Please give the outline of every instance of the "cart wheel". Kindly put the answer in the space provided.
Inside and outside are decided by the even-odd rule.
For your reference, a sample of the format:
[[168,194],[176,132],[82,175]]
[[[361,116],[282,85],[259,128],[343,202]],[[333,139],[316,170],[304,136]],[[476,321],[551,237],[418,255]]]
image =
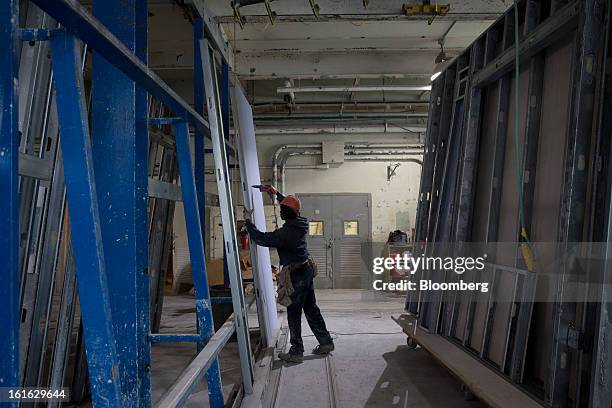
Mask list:
[[461,387],[465,401],[475,401],[478,399],[477,398],[470,390],[467,386],[463,385]]
[[418,344],[417,343],[413,338],[409,337],[407,337],[407,340],[406,340],[408,348],[412,350],[417,348]]

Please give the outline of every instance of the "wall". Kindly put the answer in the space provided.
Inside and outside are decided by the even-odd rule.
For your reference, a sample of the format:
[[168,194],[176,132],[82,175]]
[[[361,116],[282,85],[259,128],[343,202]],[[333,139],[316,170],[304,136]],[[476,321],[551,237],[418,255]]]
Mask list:
[[[370,193],[372,197],[372,239],[379,242],[387,239],[389,232],[398,229],[409,231],[414,226],[421,171],[421,165],[410,162],[402,162],[391,179],[387,181],[387,162],[346,162],[327,169],[287,169],[285,193]],[[418,143],[418,136],[374,134],[342,135],[272,135],[257,136],[258,150],[262,183],[272,184],[272,162],[275,150],[283,144],[318,143],[324,140],[340,140],[352,143]],[[212,259],[222,257],[223,249],[222,230],[220,226],[220,213],[218,208],[212,208],[207,217],[207,255]],[[186,245],[182,206],[177,204],[175,215],[175,271],[183,269],[188,260],[188,252]],[[239,188],[239,170],[230,170],[236,219],[242,219],[242,194]],[[321,165],[321,156],[294,157],[288,161],[288,167],[299,165]],[[269,231],[274,229],[273,209],[270,199],[265,198],[267,227]],[[206,191],[213,193],[218,192],[213,174],[206,174]],[[206,168],[211,170],[213,163],[212,155],[206,155]],[[279,262],[275,251],[271,251],[272,264]],[[181,281],[191,279],[188,273]],[[422,160],[420,156],[413,157]]]
[[[346,162],[336,167],[322,170],[287,169],[285,193],[322,193],[345,192],[372,193],[372,221],[373,241],[386,240],[389,232],[395,229],[410,230],[414,225],[421,170],[421,166],[415,163],[403,162],[392,179],[387,182],[387,167],[389,163],[381,162]],[[272,162],[275,150],[282,144],[319,143],[325,140],[343,141],[353,143],[419,143],[419,135],[414,133],[390,134],[323,134],[257,135],[257,143],[262,183],[272,184]],[[169,82],[188,101],[192,100],[191,82],[187,80],[174,80]],[[237,207],[242,205],[242,194],[239,188],[239,170],[231,170],[234,203]],[[289,160],[288,166],[312,164],[321,164],[321,156],[309,156],[302,159],[295,157]],[[216,193],[216,183],[213,175],[209,173],[206,177],[206,190]],[[207,170],[213,167],[213,155],[206,155],[205,159]],[[272,206],[266,209],[268,222],[272,219]],[[235,213],[237,219],[243,218],[241,209]],[[210,142],[206,140],[206,145],[210,148]],[[215,257],[217,251],[210,254]],[[272,203],[266,199],[267,205]]]
[[[372,221],[373,241],[386,240],[389,232],[395,229],[410,230],[414,225],[416,206],[420,180],[421,166],[410,162],[402,162],[391,179],[387,181],[387,166],[391,163],[381,162],[354,162],[350,161],[325,169],[287,169],[284,193],[372,193]],[[267,182],[272,181],[272,158],[277,148],[283,144],[318,143],[324,140],[340,140],[353,143],[367,142],[376,143],[418,143],[418,136],[381,135],[364,134],[366,135],[307,135],[257,136],[258,148],[262,177]],[[321,156],[307,156],[305,157],[292,157],[288,162],[288,167],[299,165],[321,165]]]

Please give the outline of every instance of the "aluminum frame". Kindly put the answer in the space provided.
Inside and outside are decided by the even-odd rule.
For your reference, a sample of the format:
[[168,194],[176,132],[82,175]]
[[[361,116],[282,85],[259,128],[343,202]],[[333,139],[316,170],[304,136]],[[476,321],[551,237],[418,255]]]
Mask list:
[[[51,311],[50,304],[55,292],[61,291],[58,325],[48,373],[49,384],[63,385],[73,331],[78,324],[79,332],[73,379],[74,401],[84,399],[87,371],[95,405],[150,406],[150,368],[149,343],[160,339],[149,337],[149,298],[147,208],[148,169],[147,160],[147,91],[180,116],[179,130],[183,158],[189,151],[186,141],[189,137],[187,121],[191,122],[200,134],[209,137],[208,123],[146,66],[146,2],[132,2],[134,24],[121,25],[110,4],[96,5],[93,12],[107,27],[74,1],[31,0],[50,14],[38,13],[30,23],[43,28],[19,29],[18,0],[11,0],[8,8],[0,13],[2,24],[0,43],[12,52],[3,55],[2,85],[1,146],[2,189],[10,203],[11,213],[4,225],[11,232],[3,235],[7,240],[5,257],[9,265],[2,294],[7,304],[2,316],[9,325],[9,335],[3,336],[0,381],[4,384],[20,385],[18,352],[19,302],[20,283],[32,267],[18,257],[35,263],[35,268],[44,268],[45,274],[32,274],[31,293],[23,297],[32,307],[22,331],[33,330],[36,336],[22,336],[24,358],[37,359],[23,365],[25,381],[37,386],[42,379]],[[82,47],[74,33],[90,44],[100,58],[94,71],[99,86],[94,85],[94,93],[106,92],[100,84],[111,77],[129,84],[137,82],[134,92],[126,85],[121,95],[111,92],[135,119],[125,132],[94,125],[94,147],[90,143],[86,97],[82,73]],[[106,265],[119,258],[112,239],[104,238],[110,230],[101,225],[101,212],[125,205],[125,213],[115,220],[117,224],[134,222],[135,228],[129,241],[136,243],[126,258],[136,257],[133,284],[108,292]],[[158,265],[164,265],[169,247],[168,222],[172,217],[173,200],[180,191],[184,200],[203,209],[204,203],[214,204],[205,193],[199,201],[194,189],[186,191],[171,183],[176,180],[173,140],[163,136],[150,138],[163,146],[168,170],[162,181],[152,179],[153,185],[174,193],[153,199],[152,207],[160,209],[158,219],[163,220]],[[101,184],[115,179],[101,177],[116,170],[122,176],[129,163],[107,168],[104,155],[113,149],[114,137],[124,134],[136,136],[131,158],[139,163],[134,166],[135,178],[120,190],[137,200],[135,206],[117,196],[109,199],[103,191],[96,193],[96,180]],[[37,81],[28,81],[21,98],[27,105],[24,123],[28,126],[27,137],[21,137],[17,124],[19,96],[16,79],[21,68],[34,75]],[[208,13],[201,18],[206,34],[222,45],[216,52],[227,55],[228,45],[222,38],[207,9],[197,1],[193,9]],[[218,378],[218,364],[212,361],[213,382],[209,389],[211,406],[224,406],[223,395]],[[56,281],[59,241],[72,239],[63,277]],[[197,341],[203,349],[211,336],[212,314],[205,323],[200,322],[200,334],[195,338],[183,337],[179,340]],[[109,104],[94,96],[94,121],[102,121]],[[53,68],[31,57],[30,48],[43,58],[50,43]],[[71,214],[71,234],[63,234],[65,195]],[[203,244],[199,262],[205,266],[202,231],[199,227],[192,242]],[[81,322],[74,320],[77,281],[81,307]],[[124,37],[129,47],[112,34],[110,28],[133,32]],[[155,295],[163,287],[164,273],[157,273]],[[40,321],[37,316],[45,317],[44,330],[40,334],[32,323]],[[229,114],[229,93],[222,94],[225,117]],[[225,87],[229,83],[228,64],[223,62],[222,69]],[[193,177],[192,168],[183,164],[182,179]],[[32,42],[23,44],[22,64],[19,64],[19,40]],[[17,234],[20,229],[28,232],[21,247]],[[138,319],[119,322],[122,311]],[[44,122],[29,122],[42,109]],[[223,139],[224,151],[234,152],[231,144]],[[27,187],[20,204],[18,185]],[[207,278],[204,272],[197,280],[201,289]],[[111,143],[101,148],[99,133]],[[111,204],[98,208],[98,200],[110,200]],[[136,335],[118,327],[136,327]],[[57,121],[62,131],[63,138],[57,137]],[[56,18],[66,29],[56,29],[56,22]],[[111,211],[104,219],[112,219],[116,214]],[[160,308],[164,296],[156,296]],[[207,152],[202,143],[200,158]],[[51,84],[51,74],[55,83],[55,96]],[[203,173],[196,179],[203,186]],[[34,148],[39,142],[48,149]],[[85,366],[85,347],[89,361]],[[20,141],[25,151],[18,152]]]
[[[434,136],[434,126],[428,127],[428,137],[445,142],[444,166],[434,165],[434,170],[422,173],[431,181],[422,180],[421,189],[431,183],[432,197],[428,207],[420,202],[416,225],[428,227],[425,253],[436,254],[438,249],[470,241],[472,223],[469,218],[474,205],[470,200],[470,186],[474,181],[478,142],[472,136],[480,127],[478,100],[473,94],[497,87],[497,120],[493,124],[491,178],[483,183],[487,197],[484,244],[498,242],[501,196],[504,179],[504,157],[507,147],[509,112],[514,56],[517,47],[522,65],[527,67],[528,77],[527,113],[524,124],[525,142],[519,159],[523,175],[520,179],[525,198],[525,218],[517,223],[516,240],[521,236],[521,223],[529,233],[533,224],[539,151],[539,139],[546,58],[544,52],[575,38],[570,113],[571,121],[568,125],[564,188],[559,199],[562,203],[561,228],[558,240],[560,250],[571,248],[572,243],[584,241],[608,241],[610,228],[610,127],[604,117],[610,104],[606,81],[610,78],[606,68],[609,47],[611,4],[605,0],[589,0],[582,2],[524,0],[515,3],[519,9],[512,8],[477,39],[470,48],[452,62],[446,72],[457,76],[454,95],[441,102],[454,105],[450,128]],[[474,297],[467,298],[450,293],[440,299],[421,294],[418,306],[413,293],[407,299],[407,310],[419,314],[419,326],[450,339],[470,353],[476,353],[486,366],[496,366],[489,358],[492,336],[497,336],[497,349],[504,348],[497,371],[527,392],[537,392],[526,380],[527,352],[534,331],[531,327],[538,276],[528,270],[517,247],[516,256],[510,257],[512,265],[488,265],[494,269],[486,274],[493,288],[484,316],[484,327],[479,351],[471,347],[474,321]],[[564,268],[562,279],[557,287],[555,312],[550,317],[555,323],[554,339],[554,353],[550,354],[549,374],[537,398],[553,407],[581,406],[606,407],[612,403],[612,395],[609,391],[611,361],[604,351],[610,335],[609,296],[606,290],[598,292],[600,303],[577,303],[564,300],[599,289],[588,286],[580,293],[566,283],[573,271]],[[496,313],[500,274],[513,273],[508,319],[495,324],[505,327],[505,333],[493,332],[493,319],[506,319],[506,313]],[[463,88],[466,94],[460,161],[452,152],[453,128],[457,125]],[[466,66],[478,65],[482,54],[474,48],[484,45],[484,60],[471,76],[471,82],[463,86]],[[518,44],[514,44],[514,20],[517,12],[522,24]],[[432,102],[438,103],[437,85],[433,83]],[[457,165],[462,169],[460,174],[452,175],[451,168]],[[463,326],[457,328],[459,312],[461,316]],[[597,259],[609,259],[608,253]],[[513,216],[520,220],[518,211]]]

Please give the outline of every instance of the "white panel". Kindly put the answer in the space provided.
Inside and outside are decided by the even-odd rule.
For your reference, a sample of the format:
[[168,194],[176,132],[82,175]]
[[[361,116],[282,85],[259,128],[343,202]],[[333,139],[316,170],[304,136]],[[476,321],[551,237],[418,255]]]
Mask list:
[[[266,221],[262,195],[250,186],[261,184],[253,118],[251,107],[242,90],[239,86],[233,85],[232,90],[232,104],[234,112],[234,127],[237,134],[237,146],[243,180],[246,185],[244,201],[249,208],[253,209],[253,222],[260,231],[266,231]],[[259,287],[259,293],[264,311],[267,345],[272,344],[279,327],[278,322],[275,296],[273,284],[269,249],[258,246],[256,252],[256,274],[256,281]]]

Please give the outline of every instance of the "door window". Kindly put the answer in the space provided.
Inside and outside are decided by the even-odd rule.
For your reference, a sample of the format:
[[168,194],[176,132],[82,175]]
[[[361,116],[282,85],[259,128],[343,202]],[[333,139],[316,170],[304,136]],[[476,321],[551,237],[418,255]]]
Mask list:
[[359,234],[359,225],[358,221],[344,221],[343,226],[343,232],[344,236],[358,236]]
[[324,225],[323,221],[309,221],[309,235],[312,236],[323,236],[324,234]]

